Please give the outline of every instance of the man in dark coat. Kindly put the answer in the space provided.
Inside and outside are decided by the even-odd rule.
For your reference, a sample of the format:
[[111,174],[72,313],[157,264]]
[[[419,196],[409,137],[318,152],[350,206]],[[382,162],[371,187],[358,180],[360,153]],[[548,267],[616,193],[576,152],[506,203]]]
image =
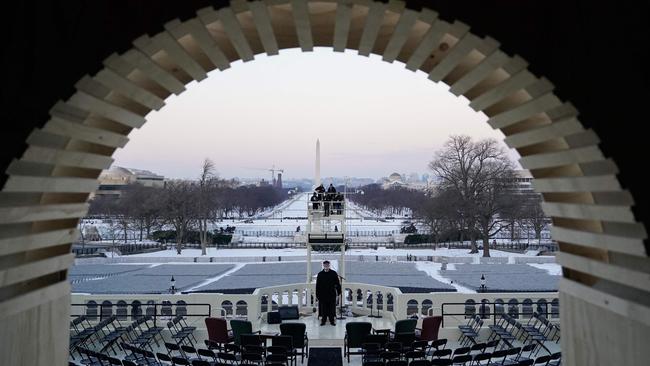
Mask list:
[[317,210],[319,207],[318,197],[316,192],[314,192],[310,199],[312,203],[312,209]]
[[338,273],[330,268],[330,262],[326,260],[323,263],[323,270],[318,273],[316,283],[316,297],[319,302],[319,315],[321,318],[321,325],[325,325],[327,318],[329,318],[331,325],[335,325],[336,311],[336,297],[341,294],[341,288]]

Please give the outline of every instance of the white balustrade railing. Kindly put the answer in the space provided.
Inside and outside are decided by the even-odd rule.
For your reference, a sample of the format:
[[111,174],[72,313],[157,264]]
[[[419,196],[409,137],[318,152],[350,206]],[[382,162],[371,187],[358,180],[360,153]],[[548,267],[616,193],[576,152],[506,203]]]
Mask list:
[[[116,315],[131,319],[137,315],[134,311],[147,316],[153,309],[158,316],[188,314],[188,319],[195,322],[197,326],[203,327],[203,318],[209,315],[219,317],[248,319],[254,321],[265,319],[264,314],[281,306],[297,305],[302,313],[311,313],[318,305],[315,294],[315,284],[296,283],[286,285],[258,288],[251,294],[195,293],[185,294],[140,294],[106,295],[72,294],[71,315],[89,315],[102,316]],[[393,319],[403,319],[415,315],[419,318],[429,315],[444,315],[444,327],[453,327],[466,322],[468,316],[481,314],[490,319],[496,311],[515,315],[522,320],[529,318],[533,312],[547,313],[550,320],[559,320],[559,307],[557,292],[537,293],[459,293],[455,292],[431,293],[402,293],[399,288],[343,281],[342,286],[344,290],[343,306],[355,313],[360,314],[380,313],[385,316],[392,315]],[[481,301],[492,304],[481,307]],[[493,304],[503,302],[502,306]],[[158,304],[152,309],[152,304]]]

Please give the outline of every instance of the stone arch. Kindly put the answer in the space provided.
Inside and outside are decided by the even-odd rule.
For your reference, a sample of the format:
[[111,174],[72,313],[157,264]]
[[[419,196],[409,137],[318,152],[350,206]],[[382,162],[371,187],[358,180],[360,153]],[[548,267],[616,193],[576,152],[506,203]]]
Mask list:
[[559,318],[560,316],[560,306],[559,299],[556,298],[551,301],[551,317],[554,318]]
[[128,316],[128,306],[125,300],[119,300],[116,305],[116,315],[118,320],[127,320]]
[[271,297],[271,311],[277,311],[278,309],[278,307],[281,302],[280,296],[282,296],[282,293],[274,292],[273,293]]
[[267,307],[269,299],[269,295],[266,293],[265,293],[260,296],[260,307],[262,312],[268,312]]
[[111,301],[107,300],[106,300],[101,303],[100,312],[100,319],[103,320],[108,318],[112,316],[113,314],[113,305]]
[[156,308],[155,301],[153,300],[149,300],[146,302],[147,308],[146,306],[145,312],[146,316],[152,316],[156,315],[157,310]]
[[427,314],[428,316],[428,311],[433,307],[433,303],[432,300],[428,299],[426,299],[422,301],[421,306],[422,307],[421,314],[426,316]]
[[537,300],[536,307],[536,312],[541,315],[542,315],[547,318],[549,318],[548,303],[546,299],[541,298]]
[[490,317],[491,313],[490,305],[489,302],[491,302],[487,299],[482,299],[480,304],[479,307],[479,314],[482,319],[486,319]]
[[508,302],[508,315],[509,315],[514,318],[518,319],[520,314],[519,307],[519,303],[517,299],[511,298]]
[[[204,79],[212,69],[226,70],[235,60],[251,61],[258,53],[277,54],[282,49],[297,47],[309,52],[316,46],[333,47],[334,51],[357,49],[360,55],[378,54],[386,62],[402,61],[410,71],[422,71],[433,81],[446,83],[453,94],[466,96],[472,109],[486,113],[489,125],[504,132],[506,143],[520,152],[522,167],[532,170],[536,190],[543,194],[545,211],[554,221],[553,237],[559,242],[561,252],[558,259],[564,270],[560,288],[564,301],[582,301],[626,318],[635,316],[628,309],[642,309],[643,314],[650,314],[650,307],[635,300],[630,291],[617,291],[615,284],[623,284],[646,298],[650,291],[644,268],[648,261],[644,240],[648,237],[642,224],[637,222],[632,211],[635,199],[618,183],[616,163],[601,153],[597,133],[583,126],[574,107],[554,94],[552,82],[527,70],[527,61],[501,51],[495,39],[473,35],[464,23],[444,20],[428,7],[412,9],[402,1],[379,2],[364,0],[330,2],[320,1],[280,0],[272,2],[234,1],[231,6],[200,9],[194,19],[169,21],[162,33],[136,38],[133,49],[107,57],[104,68],[79,80],[73,95],[51,107],[50,119],[28,137],[26,150],[7,168],[7,181],[2,189],[0,223],[11,227],[12,236],[0,242],[0,255],[22,259],[0,266],[3,276],[2,290],[11,295],[2,301],[12,301],[8,316],[52,303],[63,309],[71,288],[63,275],[74,259],[68,250],[76,235],[76,221],[87,212],[86,198],[96,187],[99,173],[110,165],[112,152],[128,143],[128,132],[143,125],[148,111],[161,109],[167,96],[181,93],[188,82]],[[650,316],[633,318],[647,328],[650,324]],[[64,325],[53,330],[57,338],[66,337]]]
[[160,315],[169,317],[173,316],[173,312],[172,307],[173,305],[171,301],[167,300],[163,300],[161,304]]
[[383,291],[377,290],[375,293],[376,298],[375,296],[376,306],[377,310],[384,310],[384,293],[381,292]]
[[414,299],[411,299],[407,301],[406,308],[406,312],[407,316],[413,315],[418,313],[418,301]]
[[228,300],[224,300],[221,304],[221,306],[224,310],[226,314],[226,317],[229,316],[233,315],[233,306],[232,302]]
[[473,299],[469,299],[465,301],[464,310],[465,318],[473,318],[476,314],[476,303]]
[[98,306],[96,302],[92,300],[86,303],[86,317],[91,320],[96,320],[98,315]]
[[248,305],[246,301],[242,300],[238,301],[237,301],[236,305],[235,314],[239,316],[247,316],[248,314]]
[[142,306],[140,301],[138,300],[134,300],[131,304],[131,320],[135,320],[141,317],[142,315]]
[[175,315],[180,316],[187,316],[187,303],[183,300],[178,300],[175,305]]
[[344,303],[347,305],[354,305],[353,298],[353,292],[351,288],[347,287],[344,290],[345,295],[345,299]]
[[390,291],[386,296],[386,305],[387,311],[394,311],[394,296]]
[[498,315],[505,314],[504,302],[503,299],[498,298],[494,300],[494,313]]
[[365,303],[364,307],[367,307],[368,309],[372,308],[375,300],[375,294],[371,291],[373,290],[366,290],[364,296],[365,294]]
[[522,317],[525,318],[531,318],[533,314],[533,302],[531,299],[527,298],[523,300],[522,305]]

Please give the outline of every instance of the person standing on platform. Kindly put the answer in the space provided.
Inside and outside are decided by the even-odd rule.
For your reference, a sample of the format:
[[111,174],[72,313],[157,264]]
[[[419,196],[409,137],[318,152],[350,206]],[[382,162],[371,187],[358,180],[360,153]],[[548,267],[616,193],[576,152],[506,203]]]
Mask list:
[[326,259],[323,263],[323,270],[318,273],[316,283],[316,297],[319,303],[319,315],[321,318],[320,326],[325,325],[328,318],[331,325],[335,325],[336,311],[336,301],[337,295],[341,295],[341,286],[338,273],[330,268],[330,262]]
[[319,206],[319,200],[316,192],[315,191],[310,199],[312,203],[312,209],[314,210],[318,210]]

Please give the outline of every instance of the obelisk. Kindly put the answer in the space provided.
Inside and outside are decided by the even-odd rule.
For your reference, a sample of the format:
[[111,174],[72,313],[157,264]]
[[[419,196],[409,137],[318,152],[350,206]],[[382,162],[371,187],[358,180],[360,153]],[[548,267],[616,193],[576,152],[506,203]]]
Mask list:
[[320,143],[319,139],[317,139],[316,146],[316,153],[315,168],[314,187],[318,187],[321,183],[320,168]]

